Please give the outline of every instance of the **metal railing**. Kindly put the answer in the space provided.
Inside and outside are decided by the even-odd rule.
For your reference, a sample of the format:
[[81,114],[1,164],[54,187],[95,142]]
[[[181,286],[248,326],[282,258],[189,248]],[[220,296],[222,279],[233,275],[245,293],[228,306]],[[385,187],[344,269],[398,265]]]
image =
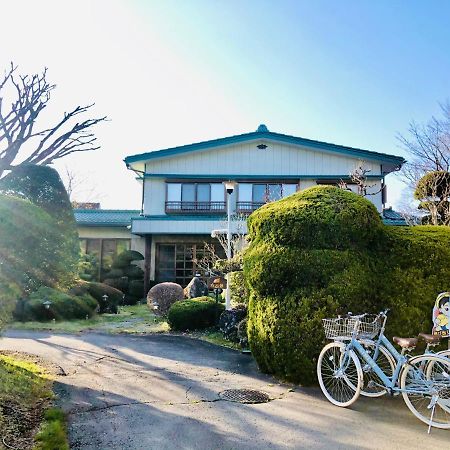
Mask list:
[[165,204],[166,213],[199,213],[197,214],[206,213],[224,213],[226,208],[226,202],[215,201],[211,202],[197,202],[175,201],[167,201]]
[[259,208],[265,204],[264,202],[250,202],[246,201],[248,202],[237,202],[236,208],[237,212],[242,213],[250,213]]

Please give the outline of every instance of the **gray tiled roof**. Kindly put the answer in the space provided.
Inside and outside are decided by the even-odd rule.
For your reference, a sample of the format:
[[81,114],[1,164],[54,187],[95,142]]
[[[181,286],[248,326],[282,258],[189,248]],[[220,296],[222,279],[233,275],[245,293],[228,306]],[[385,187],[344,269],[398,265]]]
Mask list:
[[86,209],[74,209],[74,214],[77,225],[92,226],[126,226],[131,225],[131,219],[140,215],[140,210],[130,210]]

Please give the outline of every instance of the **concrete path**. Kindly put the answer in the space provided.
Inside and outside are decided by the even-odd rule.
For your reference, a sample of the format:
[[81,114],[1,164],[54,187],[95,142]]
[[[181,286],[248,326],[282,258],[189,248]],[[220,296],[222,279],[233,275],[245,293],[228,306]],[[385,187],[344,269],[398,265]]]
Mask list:
[[[0,341],[0,349],[22,351],[43,357],[60,367],[57,385],[61,405],[68,414],[71,449],[95,449],[159,450],[170,449],[446,449],[450,448],[450,431],[434,430],[428,436],[426,427],[411,414],[400,398],[365,399],[360,397],[351,409],[338,408],[326,401],[317,388],[296,388],[292,391],[291,386],[279,384],[270,377],[260,374],[250,356],[192,339],[166,335],[132,336],[116,336],[88,333],[77,335],[59,335],[41,332],[10,331]],[[250,388],[267,392],[274,400],[266,404],[246,405],[220,400],[218,394],[225,389]]]

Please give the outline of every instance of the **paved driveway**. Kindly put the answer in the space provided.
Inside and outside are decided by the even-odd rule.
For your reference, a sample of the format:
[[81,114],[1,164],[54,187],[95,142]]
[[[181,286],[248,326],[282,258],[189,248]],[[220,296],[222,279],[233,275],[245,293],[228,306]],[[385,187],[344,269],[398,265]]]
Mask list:
[[[430,436],[426,434],[426,427],[412,416],[399,398],[367,399],[360,398],[352,409],[337,408],[326,401],[317,388],[297,388],[292,392],[291,386],[279,384],[270,377],[259,374],[251,357],[237,352],[192,339],[166,335],[132,336],[114,336],[89,333],[78,335],[60,335],[38,332],[10,331],[0,341],[0,349],[23,351],[41,356],[60,367],[60,374],[57,379],[61,405],[68,414],[70,440],[72,449],[158,449],[297,449],[301,448],[386,449],[448,449],[450,440],[450,431],[434,430]],[[274,398],[270,403],[246,405],[219,400],[218,393],[231,388],[248,388],[262,390]]]

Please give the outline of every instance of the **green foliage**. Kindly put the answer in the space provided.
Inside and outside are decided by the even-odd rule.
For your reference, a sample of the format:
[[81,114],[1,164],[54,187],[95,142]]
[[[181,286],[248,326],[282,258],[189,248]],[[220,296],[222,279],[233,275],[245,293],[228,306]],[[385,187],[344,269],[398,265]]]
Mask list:
[[133,261],[140,261],[145,258],[139,252],[131,250],[127,250],[116,256],[112,263],[111,270],[106,273],[105,276],[104,283],[122,291],[125,295],[125,304],[131,305],[135,304],[144,297],[144,292],[143,281],[144,273],[142,269],[133,263]]
[[45,211],[26,200],[0,194],[0,278],[19,287],[23,295],[35,290],[42,285],[53,286],[63,286],[73,279],[73,273],[70,268],[73,261],[71,256],[66,254],[66,238],[59,230],[51,216]]
[[244,275],[243,270],[240,271],[230,272],[228,276],[229,278],[229,287],[231,291],[231,301],[233,305],[242,304],[248,304],[248,300],[249,294]]
[[93,254],[82,254],[79,261],[78,266],[79,279],[86,281],[97,281],[99,272],[99,262],[97,256]]
[[11,281],[3,278],[0,272],[0,331],[6,323],[10,320],[18,299],[20,298],[21,291],[18,285]]
[[217,304],[208,297],[200,297],[196,299],[176,301],[170,308],[168,314],[168,322],[172,330],[181,331],[203,329],[213,326],[217,321],[219,315],[224,310],[224,306],[221,303]]
[[414,194],[415,198],[419,200],[429,197],[437,197],[448,196],[450,191],[450,173],[446,171],[434,171],[428,173],[421,178],[417,184]]
[[[27,321],[33,320],[42,321],[53,319],[59,320],[70,319],[81,319],[93,316],[98,306],[97,302],[90,294],[85,294],[77,296],[62,292],[52,288],[46,287],[40,287],[37,291],[32,293],[28,299],[23,303],[22,310],[18,311],[19,319]],[[50,308],[46,309],[42,303],[47,300],[51,302]]]
[[144,258],[142,254],[136,251],[131,250],[127,250],[117,255],[112,264],[112,268],[120,269],[124,269],[129,267],[133,261],[139,261],[144,260]]
[[[119,304],[120,306],[123,302],[123,293],[119,290],[107,284],[96,282],[79,282],[69,290],[69,294],[77,296],[84,296],[87,294],[94,298],[98,303],[100,307],[98,312],[101,314],[106,313],[117,313]],[[104,295],[108,295],[108,297],[105,303]]]
[[386,307],[393,308],[388,323],[388,334],[411,335],[431,330],[431,312],[436,294],[447,289],[450,278],[450,230],[446,227],[388,227],[383,225],[373,205],[367,200],[355,194],[330,187],[314,187],[263,207],[249,217],[250,245],[244,256],[244,274],[250,290],[248,332],[251,350],[262,370],[296,382],[307,384],[314,382],[317,356],[325,342],[321,319],[351,312],[376,312]]
[[383,226],[381,219],[374,205],[362,197],[347,191],[330,186],[318,186],[297,193],[278,201],[269,203],[256,210],[248,219],[249,237],[253,243],[258,240],[288,247],[329,249],[368,248],[376,244]]
[[[79,253],[80,248],[76,224],[68,195],[60,178],[57,171],[47,166],[39,166],[28,164],[24,164],[15,168],[5,177],[0,182],[0,191],[6,195],[27,200],[49,215],[51,219],[51,226],[43,236],[35,236],[35,240],[44,238],[46,234],[55,234],[57,241],[57,251],[54,256],[56,264],[60,263],[64,270],[58,272],[50,284],[46,282],[40,283],[52,286],[56,284],[61,287],[68,287],[76,281],[78,271]],[[35,217],[34,228],[47,226],[48,218],[44,216],[42,225],[38,222],[39,218]],[[30,253],[34,252],[34,261],[40,257],[38,251],[31,245]],[[21,218],[15,215],[11,218],[18,225]],[[48,275],[52,277],[52,272]]]
[[33,450],[69,450],[69,445],[67,437],[67,430],[66,419],[63,411],[57,408],[51,408],[44,413],[44,421],[39,432],[36,436],[36,444]]
[[450,173],[446,171],[434,171],[428,173],[421,178],[417,184],[414,194],[415,198],[421,201],[419,205],[419,209],[430,212],[430,215],[422,218],[422,223],[430,223],[442,225],[450,225],[450,200]]

